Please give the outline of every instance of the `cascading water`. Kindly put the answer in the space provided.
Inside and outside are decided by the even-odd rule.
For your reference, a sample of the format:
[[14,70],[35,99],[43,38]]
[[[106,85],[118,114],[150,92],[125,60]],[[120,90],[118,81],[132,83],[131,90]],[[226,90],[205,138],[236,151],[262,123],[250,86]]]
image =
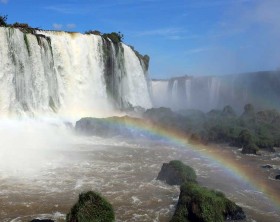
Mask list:
[[[96,35],[85,35],[77,33],[53,32],[41,31],[36,34],[26,34],[18,29],[10,28],[0,28],[0,39],[1,43],[0,54],[0,76],[1,80],[0,99],[0,106],[1,116],[21,115],[36,116],[41,114],[48,115],[56,114],[69,117],[76,116],[97,115],[101,113],[111,112],[117,109],[128,108],[132,106],[140,106],[146,108],[151,108],[151,102],[146,79],[146,70],[142,67],[143,62],[139,56],[129,47],[121,43],[113,43],[109,40]],[[138,98],[141,91],[141,99]]]
[[[175,109],[199,109],[204,111],[208,111],[212,109],[222,109],[224,106],[229,105],[233,106],[238,112],[242,112],[245,104],[250,103],[254,105],[258,109],[280,109],[279,97],[280,95],[280,75],[279,71],[274,72],[262,72],[222,76],[204,76],[192,77],[186,76],[173,78],[169,80],[152,80],[152,94],[155,107],[163,106]],[[167,94],[166,100],[161,99],[163,94]]]

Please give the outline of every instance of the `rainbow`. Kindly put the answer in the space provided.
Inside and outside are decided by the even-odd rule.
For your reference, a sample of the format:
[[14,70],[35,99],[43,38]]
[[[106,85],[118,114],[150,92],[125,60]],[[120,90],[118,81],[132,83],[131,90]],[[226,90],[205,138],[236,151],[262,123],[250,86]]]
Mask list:
[[140,119],[134,118],[128,117],[130,118],[122,117],[124,118],[112,117],[111,118],[107,118],[100,120],[113,125],[122,126],[130,129],[135,130],[141,131],[152,136],[156,136],[167,140],[173,143],[190,150],[200,155],[205,157],[214,163],[217,164],[227,171],[228,174],[237,179],[244,184],[248,185],[249,187],[255,191],[260,192],[267,198],[269,199],[272,205],[277,211],[280,210],[280,198],[279,191],[270,187],[267,181],[263,181],[254,177],[255,173],[255,169],[236,160],[235,156],[224,153],[219,149],[214,149],[218,147],[199,144],[190,144],[185,133],[177,129],[172,128],[168,128],[157,126],[153,123]]

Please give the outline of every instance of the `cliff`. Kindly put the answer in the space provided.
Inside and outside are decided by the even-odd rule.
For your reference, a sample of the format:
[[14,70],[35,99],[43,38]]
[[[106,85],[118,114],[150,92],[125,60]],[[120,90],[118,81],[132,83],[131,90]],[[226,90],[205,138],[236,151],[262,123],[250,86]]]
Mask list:
[[100,35],[46,31],[35,30],[31,33],[27,33],[20,29],[11,27],[8,28],[0,27],[0,79],[0,116],[7,116],[14,115],[19,116],[26,115],[31,116],[43,114],[59,114],[65,116],[70,116],[73,114],[81,116],[89,115],[93,115],[97,112],[102,113],[109,110],[119,110],[137,106],[147,108],[151,108],[151,103],[146,76],[148,65],[147,57],[141,55],[130,47],[120,42],[116,43],[112,42],[109,38],[104,38]]

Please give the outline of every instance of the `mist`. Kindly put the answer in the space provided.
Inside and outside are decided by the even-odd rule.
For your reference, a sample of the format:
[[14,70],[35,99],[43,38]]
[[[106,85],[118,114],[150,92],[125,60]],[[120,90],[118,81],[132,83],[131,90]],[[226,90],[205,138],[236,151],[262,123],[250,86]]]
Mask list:
[[74,136],[70,129],[61,121],[47,120],[26,119],[24,120],[0,120],[0,139],[1,143],[0,152],[0,170],[2,178],[8,177],[17,178],[39,178],[41,170],[54,167],[55,165],[63,164],[63,157],[58,153],[61,151],[72,148],[70,144],[74,142]]
[[195,77],[188,76],[172,78],[169,80],[152,81],[152,96],[155,107],[160,107],[162,106],[172,108],[173,110],[188,109],[198,109],[207,112],[213,109],[222,109],[228,105],[232,106],[235,111],[241,114],[245,105],[249,103],[255,106],[256,110],[271,109],[280,109],[280,105],[279,101],[280,93],[279,87],[280,83],[280,74],[279,70],[274,72],[263,72],[245,73],[237,75],[215,76],[203,76]]

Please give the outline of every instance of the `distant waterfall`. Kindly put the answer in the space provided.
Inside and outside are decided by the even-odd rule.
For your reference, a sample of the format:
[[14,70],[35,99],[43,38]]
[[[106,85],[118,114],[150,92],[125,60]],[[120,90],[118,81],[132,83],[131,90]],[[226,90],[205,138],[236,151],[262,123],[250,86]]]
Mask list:
[[[261,72],[222,76],[203,76],[193,77],[187,76],[172,78],[168,80],[152,80],[152,94],[155,107],[163,106],[175,109],[199,109],[204,111],[208,111],[212,109],[222,109],[224,106],[229,105],[233,106],[237,111],[241,112],[245,104],[250,103],[254,105],[257,109],[272,108],[280,109],[280,72]],[[162,95],[166,95],[164,100]]]
[[31,34],[26,34],[15,28],[0,28],[0,116],[28,116],[45,115],[80,116],[91,115],[137,106],[148,108],[152,107],[146,76],[146,72],[142,58],[131,48],[121,43],[115,44],[108,39],[104,39],[100,36],[94,35],[85,35],[78,33],[73,33],[41,31],[35,35]]

